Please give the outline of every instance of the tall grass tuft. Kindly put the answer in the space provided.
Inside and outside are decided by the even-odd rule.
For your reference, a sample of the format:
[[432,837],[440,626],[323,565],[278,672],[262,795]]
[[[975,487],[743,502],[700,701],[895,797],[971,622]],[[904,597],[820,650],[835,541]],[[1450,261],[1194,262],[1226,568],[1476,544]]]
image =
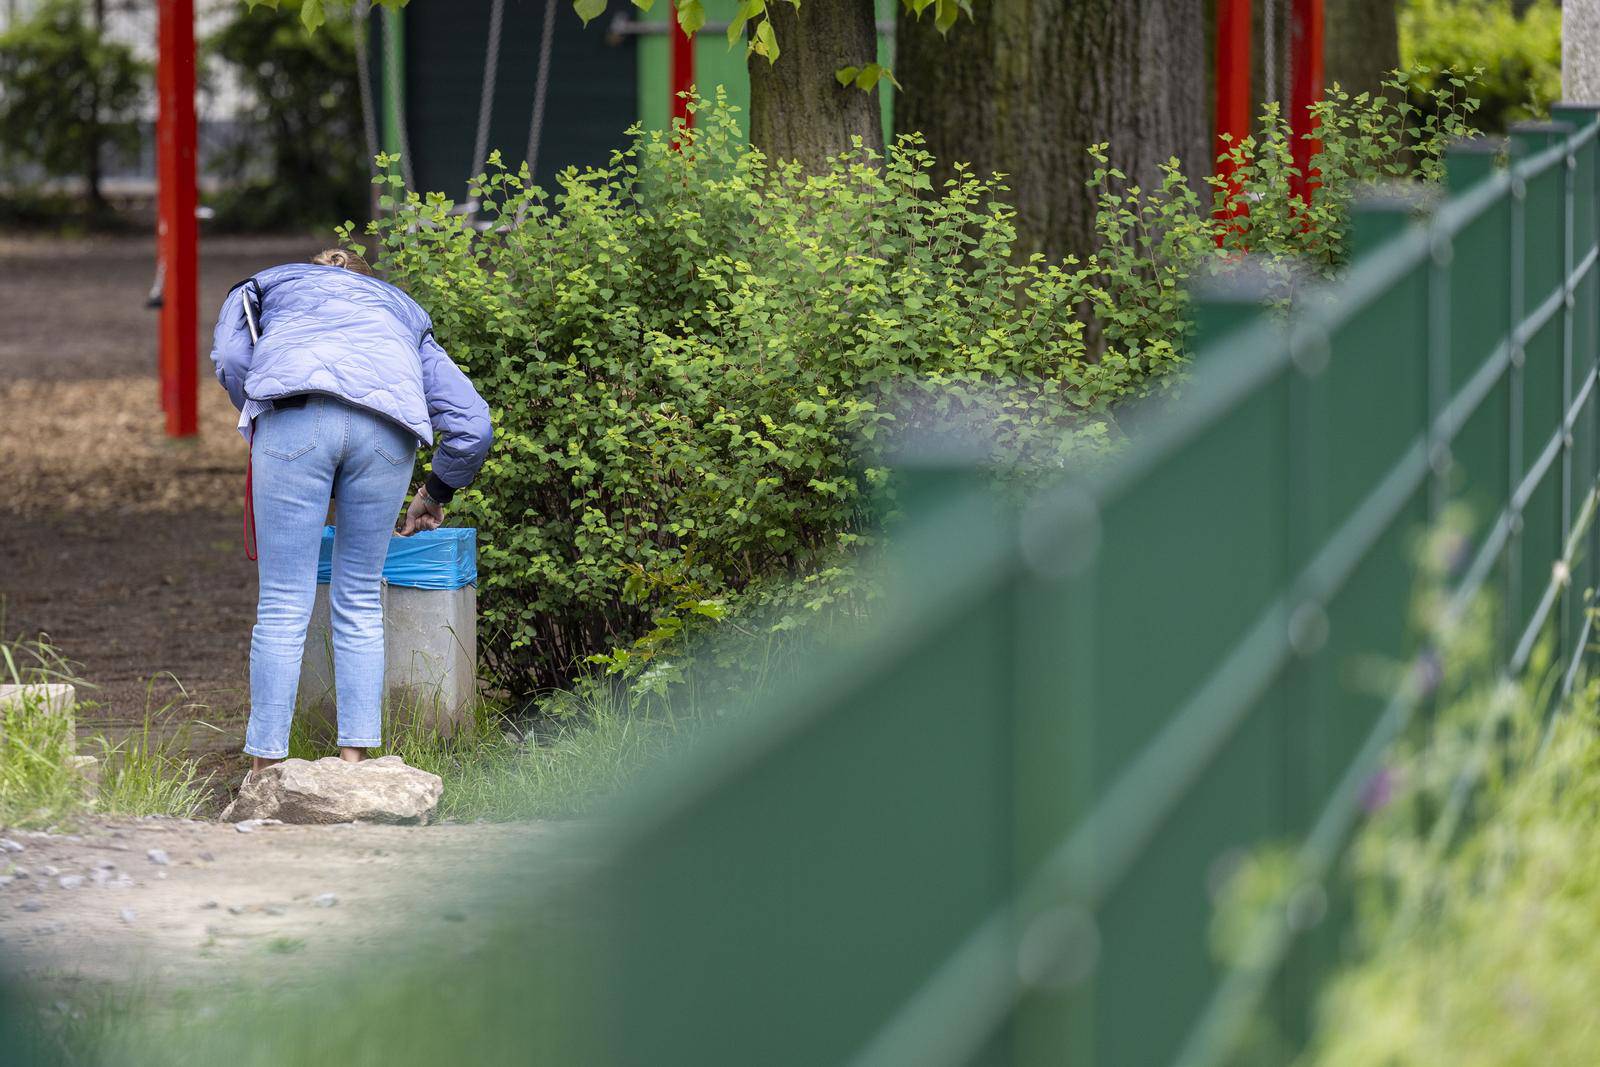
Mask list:
[[182,720],[175,732],[161,730],[161,719],[172,717],[172,704],[152,712],[148,706],[139,731],[127,734],[114,743],[100,735],[91,740],[98,748],[102,766],[97,808],[104,814],[135,816],[159,814],[185,818],[196,817],[206,804],[209,777],[201,778],[195,760],[188,756],[191,723]]

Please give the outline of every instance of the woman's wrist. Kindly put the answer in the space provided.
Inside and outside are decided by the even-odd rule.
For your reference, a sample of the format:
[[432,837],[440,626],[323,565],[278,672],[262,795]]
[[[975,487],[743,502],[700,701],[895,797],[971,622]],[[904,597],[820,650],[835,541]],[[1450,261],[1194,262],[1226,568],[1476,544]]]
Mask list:
[[430,472],[427,476],[421,490],[432,502],[442,506],[449,503],[454,494],[455,490],[444,482],[435,474]]

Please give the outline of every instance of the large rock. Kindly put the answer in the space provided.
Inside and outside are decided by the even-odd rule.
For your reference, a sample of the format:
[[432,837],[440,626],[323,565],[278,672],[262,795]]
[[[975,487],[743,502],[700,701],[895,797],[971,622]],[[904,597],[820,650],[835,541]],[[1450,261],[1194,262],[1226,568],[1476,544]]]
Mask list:
[[436,775],[406,765],[399,756],[390,755],[353,764],[331,756],[312,762],[293,758],[247,776],[237,799],[223,812],[223,820],[235,822],[269,818],[298,824],[328,824],[362,821],[389,823],[425,823],[442,795],[443,781]]

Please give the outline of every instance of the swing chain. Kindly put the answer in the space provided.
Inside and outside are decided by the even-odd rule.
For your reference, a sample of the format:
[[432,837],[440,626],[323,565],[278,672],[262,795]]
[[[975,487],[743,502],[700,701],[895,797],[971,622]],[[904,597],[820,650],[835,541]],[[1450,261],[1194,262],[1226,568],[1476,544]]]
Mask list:
[[355,32],[356,55],[359,83],[359,94],[367,152],[367,163],[369,172],[375,169],[374,160],[379,150],[375,113],[371,96],[370,67],[368,48],[368,18],[372,0],[358,0],[354,6],[356,23]]
[[[480,101],[473,154],[467,179],[470,199],[470,184],[484,166],[486,159],[501,40],[504,0],[493,0],[491,7],[483,80],[480,92]],[[469,210],[476,211],[476,201],[469,202]]]
[[554,22],[558,0],[546,0],[534,99],[530,127],[527,151],[525,157],[531,178],[536,175],[551,63]]

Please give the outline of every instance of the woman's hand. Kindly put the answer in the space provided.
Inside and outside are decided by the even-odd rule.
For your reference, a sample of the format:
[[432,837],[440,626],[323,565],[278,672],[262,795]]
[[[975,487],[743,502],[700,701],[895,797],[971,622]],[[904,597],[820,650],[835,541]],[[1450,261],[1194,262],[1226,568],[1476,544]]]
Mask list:
[[428,495],[425,487],[420,487],[415,495],[409,507],[399,532],[401,536],[408,536],[420,530],[435,530],[444,522],[444,508]]

